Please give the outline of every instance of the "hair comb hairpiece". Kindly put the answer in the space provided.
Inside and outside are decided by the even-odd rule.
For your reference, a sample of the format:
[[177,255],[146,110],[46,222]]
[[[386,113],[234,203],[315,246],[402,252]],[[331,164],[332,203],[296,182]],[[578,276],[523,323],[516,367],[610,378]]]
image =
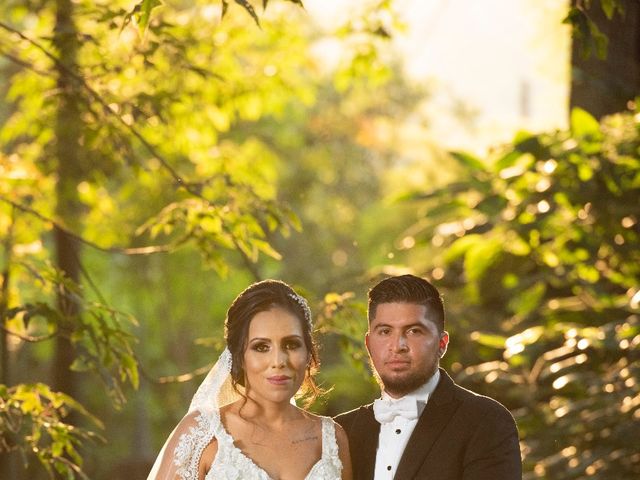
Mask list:
[[288,293],[288,296],[294,300],[300,305],[303,310],[305,318],[309,325],[312,326],[312,320],[311,311],[307,300],[303,297],[295,293]]

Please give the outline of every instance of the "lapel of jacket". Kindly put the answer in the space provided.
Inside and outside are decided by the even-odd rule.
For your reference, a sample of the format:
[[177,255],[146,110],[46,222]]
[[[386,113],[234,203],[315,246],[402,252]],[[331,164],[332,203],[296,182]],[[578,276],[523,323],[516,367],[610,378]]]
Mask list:
[[354,471],[359,471],[355,478],[357,480],[373,480],[380,427],[380,424],[376,421],[373,413],[372,404],[360,408],[357,418],[352,429],[355,442],[351,442],[353,449],[352,456],[354,463]]
[[410,438],[399,463],[394,479],[413,479],[417,471],[424,461],[439,435],[457,408],[457,404],[454,400],[454,385],[453,381],[444,370],[440,369],[441,378],[437,387],[428,402]]

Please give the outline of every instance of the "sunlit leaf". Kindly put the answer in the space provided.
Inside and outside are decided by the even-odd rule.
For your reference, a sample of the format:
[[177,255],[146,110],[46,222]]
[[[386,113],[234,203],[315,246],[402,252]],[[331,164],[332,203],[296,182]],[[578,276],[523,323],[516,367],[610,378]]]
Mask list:
[[143,0],[140,4],[140,11],[138,21],[139,26],[142,31],[145,31],[148,27],[151,18],[151,14],[154,9],[162,4],[161,0]]
[[612,18],[619,3],[617,0],[600,0],[601,7],[608,19],[612,19]]
[[469,153],[463,152],[451,152],[452,157],[458,161],[461,165],[470,169],[480,171],[484,171],[486,167],[482,161],[478,158]]
[[600,135],[600,126],[597,120],[587,112],[581,108],[575,107],[571,112],[571,130],[574,135],[579,138],[590,137],[596,137]]
[[488,346],[493,348],[502,349],[505,347],[506,337],[501,335],[485,333],[475,331],[477,332],[472,332],[471,337],[472,340],[482,345]]
[[538,282],[526,290],[522,291],[519,295],[510,301],[510,308],[516,313],[523,316],[529,314],[541,306],[542,301],[546,292],[546,286],[543,282]]
[[502,243],[500,239],[484,239],[480,242],[476,241],[466,252],[464,259],[464,266],[470,281],[474,282],[482,278],[487,271],[494,263],[502,250]]
[[466,235],[459,239],[458,239],[448,248],[444,258],[447,263],[450,263],[460,258],[465,256],[468,250],[478,245],[484,241],[482,235]]

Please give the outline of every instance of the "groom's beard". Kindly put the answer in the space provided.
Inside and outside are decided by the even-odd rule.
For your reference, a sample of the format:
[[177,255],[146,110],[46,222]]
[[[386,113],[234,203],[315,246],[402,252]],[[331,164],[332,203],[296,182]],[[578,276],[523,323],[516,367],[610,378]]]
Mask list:
[[408,372],[404,375],[392,377],[386,376],[382,376],[377,372],[370,357],[369,361],[373,374],[381,390],[391,394],[395,397],[401,397],[416,390],[427,382],[435,373],[440,363],[437,361],[431,370],[423,370],[412,372]]

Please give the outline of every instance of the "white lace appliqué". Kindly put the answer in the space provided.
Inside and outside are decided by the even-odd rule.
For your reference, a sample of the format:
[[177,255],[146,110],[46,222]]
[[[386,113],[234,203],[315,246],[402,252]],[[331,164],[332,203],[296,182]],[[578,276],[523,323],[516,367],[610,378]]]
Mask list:
[[335,434],[335,425],[332,419],[323,416],[322,421],[322,457],[313,467],[304,480],[341,480],[342,464],[339,457],[339,452]]
[[176,472],[179,476],[181,480],[197,480],[199,464],[203,451],[215,436],[215,431],[214,426],[209,418],[202,414],[198,414],[195,419],[196,425],[189,428],[188,433],[184,433],[179,437],[179,441],[174,453],[174,463],[177,468]]

